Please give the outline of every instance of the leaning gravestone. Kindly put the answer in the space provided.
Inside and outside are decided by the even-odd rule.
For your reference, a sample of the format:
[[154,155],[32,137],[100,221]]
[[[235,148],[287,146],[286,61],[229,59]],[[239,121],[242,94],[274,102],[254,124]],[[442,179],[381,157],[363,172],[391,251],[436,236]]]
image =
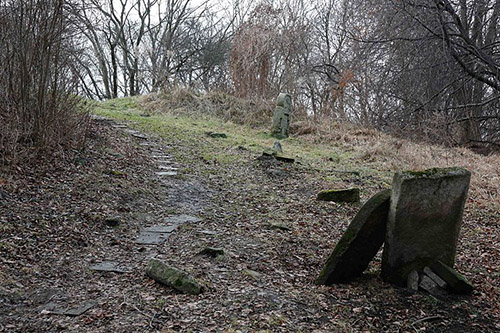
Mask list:
[[277,104],[276,108],[274,112],[273,121],[272,135],[280,139],[286,138],[289,136],[289,132],[290,116],[292,103],[291,96],[285,93],[280,93],[277,99]]
[[402,286],[406,284],[408,275],[414,270],[420,271],[439,259],[448,266],[453,267],[455,257],[457,241],[460,229],[463,211],[471,175],[469,171],[461,168],[444,168],[442,169],[431,169],[421,172],[400,172],[395,174],[392,187],[392,191],[382,263],[382,276],[385,281]]
[[331,254],[316,281],[317,284],[321,284],[330,285],[334,283],[346,282],[355,277],[359,276],[367,267],[369,263],[377,253],[384,241],[386,229],[386,224],[390,201],[391,190],[384,190],[375,195],[365,203],[353,220]]

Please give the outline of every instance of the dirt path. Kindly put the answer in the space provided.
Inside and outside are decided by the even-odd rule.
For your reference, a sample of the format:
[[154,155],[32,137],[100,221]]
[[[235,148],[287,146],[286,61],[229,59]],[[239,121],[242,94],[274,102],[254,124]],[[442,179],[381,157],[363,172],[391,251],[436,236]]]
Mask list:
[[[282,332],[417,331],[454,332],[493,331],[499,328],[491,303],[478,292],[472,297],[448,297],[440,300],[422,293],[413,295],[384,283],[378,277],[380,262],[378,257],[364,277],[350,284],[328,288],[316,286],[312,283],[325,259],[359,207],[317,202],[313,197],[323,186],[323,178],[306,165],[257,160],[258,154],[239,146],[228,152],[236,158],[230,164],[200,157],[198,151],[202,145],[220,150],[215,138],[197,138],[190,141],[163,141],[153,136],[147,137],[115,122],[97,119],[89,153],[43,170],[35,168],[22,170],[2,187],[0,256],[0,331],[17,332],[98,332],[257,331]],[[147,258],[155,257],[191,273],[208,287],[200,296],[182,295],[147,278],[144,273]],[[164,219],[184,214],[199,217],[201,222],[181,224],[162,244],[145,245],[136,243],[137,238],[146,227],[165,223]],[[345,174],[338,186],[355,184],[363,186],[364,200],[383,187],[376,180]],[[93,271],[89,267],[105,261],[117,262],[126,273]],[[198,255],[207,246],[224,248],[225,256],[214,258]],[[53,313],[86,306],[89,310],[77,316]],[[157,172],[172,172],[162,176]]]

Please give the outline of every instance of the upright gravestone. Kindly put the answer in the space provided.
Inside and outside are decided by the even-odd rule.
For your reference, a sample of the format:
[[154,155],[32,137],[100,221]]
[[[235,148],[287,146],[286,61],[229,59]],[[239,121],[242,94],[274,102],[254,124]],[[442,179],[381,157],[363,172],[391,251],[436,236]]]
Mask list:
[[395,174],[392,187],[392,191],[382,263],[382,276],[385,281],[402,286],[406,285],[408,275],[414,270],[420,271],[439,259],[448,266],[453,267],[463,212],[471,175],[469,171],[461,168],[444,168],[442,169],[431,169],[421,172],[400,172]]
[[291,107],[292,103],[291,96],[285,93],[280,93],[277,99],[277,105],[273,117],[273,122],[272,135],[280,139],[287,138],[289,135],[289,130]]

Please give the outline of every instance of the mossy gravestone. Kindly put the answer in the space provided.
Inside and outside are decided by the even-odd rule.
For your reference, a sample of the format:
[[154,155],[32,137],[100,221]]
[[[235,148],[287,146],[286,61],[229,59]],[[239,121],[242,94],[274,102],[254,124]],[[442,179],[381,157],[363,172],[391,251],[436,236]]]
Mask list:
[[289,135],[290,113],[291,113],[292,100],[290,95],[285,93],[280,93],[277,99],[277,105],[273,117],[273,122],[272,135],[279,139],[287,138]]
[[448,266],[453,267],[455,257],[457,241],[460,229],[463,211],[471,175],[469,171],[459,168],[444,168],[442,169],[431,169],[421,172],[402,172],[396,173],[393,180],[391,201],[388,219],[382,264],[382,276],[385,281],[402,286],[406,284],[408,275],[414,270],[419,271],[439,259]]
[[331,254],[316,281],[317,284],[321,284],[330,285],[334,283],[346,282],[359,275],[365,270],[382,245],[384,241],[386,230],[386,224],[389,207],[391,192],[390,190],[385,190],[375,195],[365,203],[353,220]]

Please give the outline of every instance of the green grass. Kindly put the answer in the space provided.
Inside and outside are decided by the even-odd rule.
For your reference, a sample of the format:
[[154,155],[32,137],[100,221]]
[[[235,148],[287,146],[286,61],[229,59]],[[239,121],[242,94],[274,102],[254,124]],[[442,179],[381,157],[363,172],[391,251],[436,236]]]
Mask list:
[[[112,118],[117,120],[129,122],[132,127],[147,133],[154,133],[174,144],[181,144],[193,140],[203,140],[199,146],[201,150],[199,155],[208,161],[216,160],[221,164],[228,164],[236,162],[238,158],[235,154],[231,154],[231,150],[242,147],[258,153],[273,146],[277,139],[271,136],[268,129],[258,129],[223,121],[205,116],[199,118],[189,115],[182,116],[165,113],[158,113],[145,116],[145,112],[140,108],[136,98],[128,98],[116,99],[98,103],[95,110],[96,114]],[[332,167],[332,163],[343,165],[336,168],[349,170],[352,166],[352,157],[350,153],[339,148],[324,144],[314,144],[298,138],[291,137],[281,141],[285,156],[294,158],[302,163],[321,170]],[[229,137],[225,138],[207,138],[205,134],[207,131],[225,133]],[[184,156],[175,156],[181,160]]]

